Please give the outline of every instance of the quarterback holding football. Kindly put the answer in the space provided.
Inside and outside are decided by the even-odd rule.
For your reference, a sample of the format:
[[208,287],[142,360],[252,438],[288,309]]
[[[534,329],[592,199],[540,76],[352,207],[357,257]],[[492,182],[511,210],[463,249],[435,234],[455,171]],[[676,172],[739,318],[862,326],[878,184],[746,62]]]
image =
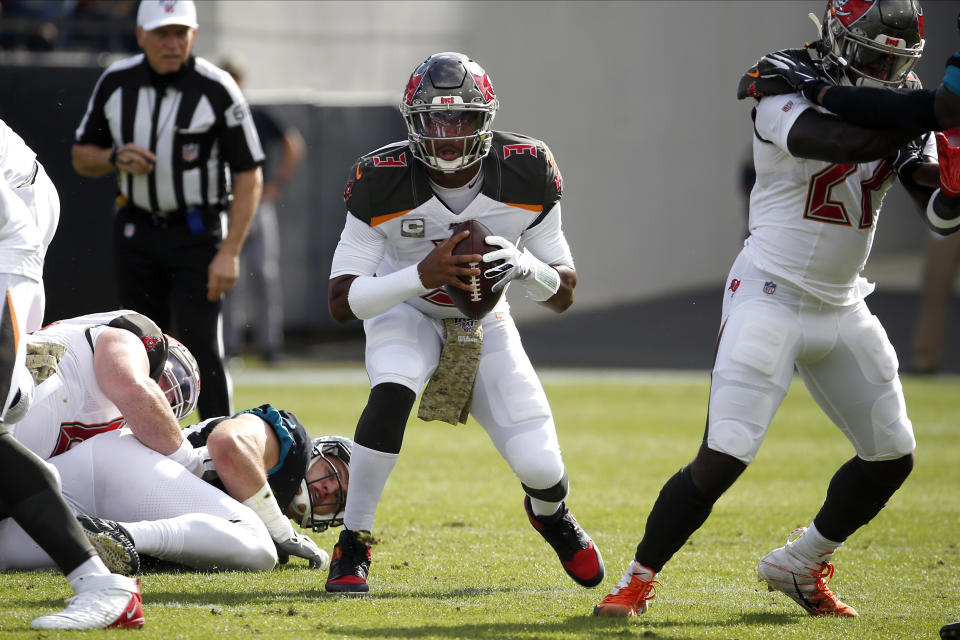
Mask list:
[[[604,577],[600,552],[567,509],[568,481],[550,408],[540,382],[522,346],[505,297],[495,295],[513,283],[529,297],[560,313],[571,305],[577,279],[570,250],[561,228],[562,175],[549,149],[541,140],[491,129],[499,103],[488,75],[478,63],[457,52],[430,55],[409,77],[399,107],[408,131],[407,140],[390,144],[361,157],[352,170],[345,190],[346,222],[332,262],[329,302],[331,313],[339,323],[362,319],[366,336],[366,368],[372,387],[356,429],[351,467],[353,479],[344,514],[345,527],[335,548],[325,589],[337,592],[366,592],[370,560],[369,537],[377,504],[399,454],[407,419],[421,390],[419,418],[459,424],[472,413],[517,477],[525,493],[524,508],[533,526],[554,548],[568,574],[582,586],[596,586]],[[454,248],[471,236],[471,229],[490,229],[482,240],[491,249],[485,253],[464,253]],[[496,301],[490,309],[456,303],[456,298],[483,298]],[[452,229],[470,219],[476,223],[451,235]],[[488,277],[489,291],[474,279]]]

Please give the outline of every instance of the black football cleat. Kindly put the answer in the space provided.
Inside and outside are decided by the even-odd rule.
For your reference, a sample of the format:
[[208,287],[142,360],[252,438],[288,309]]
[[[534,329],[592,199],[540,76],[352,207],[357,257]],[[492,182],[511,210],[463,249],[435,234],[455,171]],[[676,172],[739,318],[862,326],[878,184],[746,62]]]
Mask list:
[[563,503],[559,511],[551,516],[537,516],[532,511],[529,495],[524,498],[524,508],[532,525],[555,550],[567,574],[580,585],[589,588],[597,585],[604,579],[604,564],[599,550],[587,533],[583,530]]
[[939,633],[941,640],[953,640],[960,639],[960,622],[954,622],[945,625],[940,629]]
[[369,534],[345,529],[340,534],[338,542],[334,547],[327,580],[325,586],[326,592],[343,593],[367,593],[369,589],[367,581],[371,560],[371,553],[369,543]]
[[82,514],[78,514],[77,518],[86,536],[111,572],[126,575],[136,574],[140,569],[140,560],[130,535],[125,528],[113,521]]

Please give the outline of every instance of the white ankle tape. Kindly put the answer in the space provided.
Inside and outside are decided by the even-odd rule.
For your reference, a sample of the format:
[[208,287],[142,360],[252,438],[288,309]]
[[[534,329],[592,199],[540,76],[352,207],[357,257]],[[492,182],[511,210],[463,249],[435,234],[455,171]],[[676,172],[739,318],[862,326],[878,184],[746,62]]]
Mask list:
[[241,503],[253,510],[261,518],[274,541],[283,541],[292,538],[294,533],[290,521],[281,511],[270,486],[267,482],[263,487]]

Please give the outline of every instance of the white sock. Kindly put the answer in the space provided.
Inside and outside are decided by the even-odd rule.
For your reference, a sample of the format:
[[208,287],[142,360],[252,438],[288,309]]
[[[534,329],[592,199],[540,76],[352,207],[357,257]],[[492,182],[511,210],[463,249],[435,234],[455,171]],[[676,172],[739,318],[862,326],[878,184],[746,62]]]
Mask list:
[[833,553],[842,543],[832,541],[824,537],[817,529],[812,521],[806,531],[789,548],[806,561],[813,562],[819,564],[829,561]]
[[344,515],[344,524],[347,529],[359,531],[372,531],[375,511],[380,499],[387,480],[395,465],[399,454],[391,454],[370,449],[355,443],[351,452],[350,469],[350,483]]
[[67,573],[66,578],[74,592],[79,593],[83,590],[83,585],[84,579],[90,576],[110,575],[110,572],[99,556],[92,556],[68,574]]
[[562,502],[546,502],[530,496],[531,511],[538,516],[551,516],[556,514],[563,503]]

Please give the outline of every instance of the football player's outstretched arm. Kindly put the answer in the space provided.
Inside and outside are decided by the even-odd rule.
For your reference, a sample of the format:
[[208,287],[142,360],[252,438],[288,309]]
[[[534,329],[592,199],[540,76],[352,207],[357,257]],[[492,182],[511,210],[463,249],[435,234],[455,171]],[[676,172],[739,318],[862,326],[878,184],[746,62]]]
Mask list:
[[829,114],[823,114],[809,107],[797,119],[787,136],[787,145],[791,154],[798,157],[837,163],[860,163],[874,161],[896,154],[900,148],[909,143],[917,134],[909,130],[901,129],[891,129],[873,130],[849,123]]
[[184,441],[179,424],[169,402],[157,383],[149,375],[149,365],[147,353],[140,339],[129,331],[117,328],[107,328],[99,335],[94,349],[93,364],[97,382],[106,397],[115,404],[138,440],[150,448],[164,455],[169,455],[177,451]]

